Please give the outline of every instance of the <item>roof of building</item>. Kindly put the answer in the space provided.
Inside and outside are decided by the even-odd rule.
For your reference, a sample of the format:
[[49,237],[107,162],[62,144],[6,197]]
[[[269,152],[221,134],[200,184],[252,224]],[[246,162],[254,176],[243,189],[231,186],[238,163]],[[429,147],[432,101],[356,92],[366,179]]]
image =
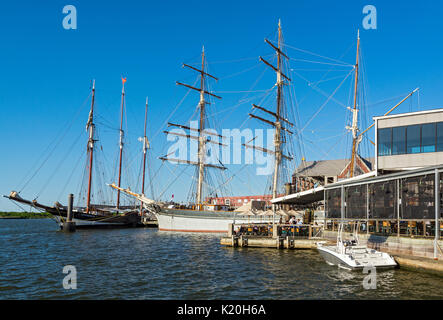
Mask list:
[[[313,177],[318,176],[338,176],[344,169],[350,160],[348,159],[338,159],[334,160],[330,160],[308,161],[304,161],[297,169],[296,174],[302,176],[309,176]],[[369,169],[373,168],[374,158],[365,159],[360,158],[365,162]]]
[[373,117],[374,120],[385,119],[400,117],[404,117],[416,115],[434,113],[443,112],[443,108],[438,108],[436,109],[424,110],[412,112],[404,113],[392,114],[380,116],[377,116]]
[[[340,183],[335,183],[330,185],[325,186],[321,186],[308,190],[284,196],[271,200],[272,203],[277,204],[290,204],[305,205],[324,200],[324,190],[332,186],[336,186]],[[362,181],[366,181],[370,178],[376,175],[376,171],[371,171],[371,172],[343,180],[340,184],[347,183],[353,183]]]

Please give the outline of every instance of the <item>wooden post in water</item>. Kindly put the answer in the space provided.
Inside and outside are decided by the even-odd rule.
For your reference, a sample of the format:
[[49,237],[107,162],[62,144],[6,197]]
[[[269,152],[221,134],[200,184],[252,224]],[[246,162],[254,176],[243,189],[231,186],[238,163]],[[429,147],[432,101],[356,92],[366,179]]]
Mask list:
[[230,223],[228,226],[228,237],[232,237],[234,233],[234,224]]
[[68,202],[67,219],[63,224],[63,229],[61,229],[65,232],[75,232],[76,228],[76,224],[73,220],[72,222],[73,216],[73,212],[72,214],[73,206],[73,194],[69,194],[68,198]]

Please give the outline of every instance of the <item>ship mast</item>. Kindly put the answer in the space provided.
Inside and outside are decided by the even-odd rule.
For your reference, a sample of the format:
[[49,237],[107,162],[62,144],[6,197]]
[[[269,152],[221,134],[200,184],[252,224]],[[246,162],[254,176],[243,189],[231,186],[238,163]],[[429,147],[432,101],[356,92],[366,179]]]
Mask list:
[[[149,143],[147,139],[146,132],[147,122],[148,102],[148,98],[146,98],[145,115],[144,129],[143,144],[143,166],[142,181],[142,185],[141,194],[144,195],[145,178],[146,158],[147,154],[147,150],[149,147]],[[143,202],[141,202],[140,213],[141,216],[142,214],[143,206]]]
[[87,150],[89,157],[89,170],[88,187],[87,200],[86,213],[89,213],[91,208],[90,200],[91,196],[92,176],[93,155],[94,147],[94,130],[93,115],[95,95],[95,80],[93,80],[92,89],[91,109],[90,112],[87,124],[86,129],[89,130],[89,137],[87,146]]
[[353,139],[351,159],[350,168],[350,178],[352,178],[354,174],[354,167],[357,148],[358,142],[359,137],[358,132],[358,119],[357,98],[358,78],[359,56],[359,48],[360,42],[359,31],[358,29],[357,44],[356,62],[355,67],[355,73],[354,96],[354,105],[352,110],[353,118],[352,127],[347,129],[349,129],[352,131]]
[[281,160],[281,125],[280,121],[281,103],[282,88],[283,84],[281,74],[281,43],[282,39],[281,28],[281,23],[279,19],[278,30],[278,41],[277,60],[277,70],[276,74],[277,78],[277,104],[276,111],[275,134],[274,142],[275,150],[275,158],[274,167],[273,186],[272,191],[273,199],[277,197],[278,178],[279,168]]
[[[123,144],[123,139],[124,135],[123,126],[123,122],[124,102],[124,98],[125,94],[124,87],[126,80],[127,79],[122,77],[122,85],[121,106],[121,117],[120,132],[119,149],[120,147],[119,158],[119,166],[118,183],[118,187],[120,187],[121,183],[121,174],[122,164]],[[120,199],[120,190],[118,190],[117,193],[117,199],[116,208],[119,209]]]
[[[253,148],[268,153],[274,154],[274,167],[272,189],[272,197],[276,198],[278,194],[278,179],[280,167],[283,158],[290,160],[292,160],[292,158],[283,154],[282,151],[282,145],[285,141],[282,141],[282,131],[285,131],[290,134],[294,133],[282,125],[283,122],[291,126],[295,126],[293,124],[283,117],[282,107],[283,95],[283,86],[287,84],[292,80],[282,72],[282,58],[290,59],[282,50],[283,43],[282,38],[282,32],[281,23],[279,19],[278,28],[278,43],[277,47],[270,42],[269,40],[265,39],[265,42],[271,46],[276,51],[277,57],[277,68],[260,56],[260,60],[275,71],[277,80],[276,84],[277,90],[276,112],[273,112],[257,105],[253,104],[253,108],[263,111],[275,117],[275,121],[267,120],[250,113],[249,116],[271,125],[275,128],[274,145],[274,150],[269,150],[261,147],[244,144],[243,145],[248,148]],[[287,83],[283,80],[285,79],[289,82]]]
[[205,129],[205,94],[204,96],[205,88],[204,89],[205,81],[205,76],[204,72],[205,60],[204,46],[202,49],[202,60],[200,86],[200,99],[199,103],[200,111],[199,132],[198,149],[198,160],[199,164],[198,179],[197,191],[196,200],[196,204],[199,208],[202,203],[202,191],[204,176],[204,162],[205,146],[203,130]]
[[209,132],[205,132],[205,121],[206,117],[205,112],[205,106],[210,103],[205,100],[205,95],[207,95],[220,99],[222,98],[210,92],[205,89],[205,80],[207,76],[212,78],[217,81],[218,79],[205,71],[205,52],[203,47],[202,52],[201,65],[201,69],[185,64],[183,66],[191,69],[199,73],[200,73],[200,88],[196,88],[187,84],[176,82],[177,85],[180,85],[199,92],[200,94],[199,106],[200,110],[199,125],[198,129],[188,127],[180,124],[168,123],[168,126],[172,126],[192,131],[198,131],[198,137],[189,134],[185,135],[179,133],[164,131],[164,133],[180,136],[192,139],[198,139],[198,162],[179,159],[169,158],[168,156],[160,157],[161,160],[166,161],[166,160],[178,163],[184,163],[198,166],[198,181],[196,193],[196,208],[197,210],[201,209],[203,201],[203,188],[205,167],[215,168],[225,170],[225,167],[211,164],[205,164],[205,147],[206,143],[211,143],[224,146],[224,144],[207,139],[206,135],[214,135],[223,138],[223,136]]

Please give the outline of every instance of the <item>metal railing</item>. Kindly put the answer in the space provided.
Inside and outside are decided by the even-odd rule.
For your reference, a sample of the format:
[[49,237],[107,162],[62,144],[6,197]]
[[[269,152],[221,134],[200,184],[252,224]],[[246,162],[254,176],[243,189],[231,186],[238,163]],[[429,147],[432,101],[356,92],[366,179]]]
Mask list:
[[[435,220],[431,219],[422,219],[418,220],[408,219],[371,219],[367,220],[361,219],[355,219],[355,220],[347,222],[344,227],[346,232],[352,232],[353,225],[359,222],[359,233],[364,233],[377,235],[390,236],[412,237],[423,238],[429,238],[431,239],[435,237]],[[325,230],[336,231],[340,223],[341,219],[326,219],[325,226]],[[442,239],[443,233],[443,221],[441,218],[439,224],[439,239]]]
[[[282,224],[278,223],[274,224],[270,223],[252,223],[250,224],[233,224],[233,235],[239,236],[260,237],[283,237],[302,238],[306,239],[317,238],[321,236],[323,231],[323,225],[301,224]],[[274,227],[276,230],[274,233]]]

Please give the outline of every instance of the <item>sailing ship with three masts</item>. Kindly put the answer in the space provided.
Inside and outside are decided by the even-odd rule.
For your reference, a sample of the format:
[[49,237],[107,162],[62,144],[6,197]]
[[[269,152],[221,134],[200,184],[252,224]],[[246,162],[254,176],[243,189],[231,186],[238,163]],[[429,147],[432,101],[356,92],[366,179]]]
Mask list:
[[[227,206],[205,203],[203,188],[208,185],[206,181],[207,169],[224,170],[228,169],[222,164],[210,164],[206,162],[206,143],[214,143],[223,144],[209,140],[207,136],[215,134],[206,130],[206,112],[207,96],[222,99],[206,89],[205,85],[207,77],[217,80],[217,78],[205,71],[205,53],[203,48],[201,59],[201,69],[185,64],[183,66],[200,73],[200,89],[180,82],[176,84],[183,86],[200,93],[200,99],[198,104],[199,114],[199,125],[198,129],[183,125],[170,123],[167,125],[189,130],[188,138],[198,140],[198,148],[197,161],[172,158],[168,155],[159,158],[163,161],[180,164],[187,164],[196,166],[196,186],[195,203],[185,206],[167,203],[160,203],[146,197],[143,193],[139,194],[114,184],[109,185],[113,188],[135,197],[143,203],[147,209],[157,217],[159,229],[165,231],[226,233],[230,223],[255,223],[275,221],[276,206],[273,207],[273,212],[269,210],[264,212],[259,216],[251,212],[242,212],[228,211]],[[249,116],[270,125],[275,129],[274,144],[274,150],[266,149],[260,146],[242,144],[246,148],[251,148],[274,155],[274,169],[272,175],[272,195],[275,199],[279,193],[279,183],[283,181],[281,172],[283,161],[291,161],[292,157],[283,153],[285,145],[293,133],[287,126],[294,126],[288,119],[283,98],[283,88],[292,80],[282,72],[283,59],[289,59],[283,51],[282,30],[279,20],[278,31],[278,41],[277,45],[266,39],[265,40],[275,51],[277,59],[277,67],[261,57],[260,61],[275,71],[277,81],[273,88],[276,87],[276,103],[275,112],[254,104],[252,109],[261,111],[275,118],[271,121],[250,113]],[[198,136],[192,135],[193,131],[198,133]],[[175,134],[172,132],[165,132],[169,134]]]
[[[87,179],[86,206],[73,207],[73,221],[76,222],[77,228],[99,228],[122,227],[131,227],[142,226],[141,221],[141,217],[142,213],[138,206],[121,205],[120,191],[117,189],[117,196],[116,205],[92,203],[93,180],[94,174],[93,170],[95,161],[94,155],[96,151],[96,126],[94,122],[95,86],[95,80],[93,80],[91,94],[91,106],[86,127],[88,133],[87,150],[87,163],[86,167]],[[5,197],[18,203],[28,205],[40,211],[45,211],[53,215],[62,229],[63,225],[63,220],[66,219],[68,208],[57,202],[52,206],[39,203],[36,199],[32,200],[27,200],[21,197],[18,192],[12,191],[9,195]],[[121,108],[120,115],[119,144],[118,175],[118,187],[121,183],[124,140],[123,119],[124,115],[125,93],[125,86],[126,78],[122,78]],[[146,99],[145,122],[144,137],[142,138],[143,146],[143,172],[142,193],[144,193],[144,182],[146,155],[149,143],[146,137],[146,120],[147,114],[148,102]]]

